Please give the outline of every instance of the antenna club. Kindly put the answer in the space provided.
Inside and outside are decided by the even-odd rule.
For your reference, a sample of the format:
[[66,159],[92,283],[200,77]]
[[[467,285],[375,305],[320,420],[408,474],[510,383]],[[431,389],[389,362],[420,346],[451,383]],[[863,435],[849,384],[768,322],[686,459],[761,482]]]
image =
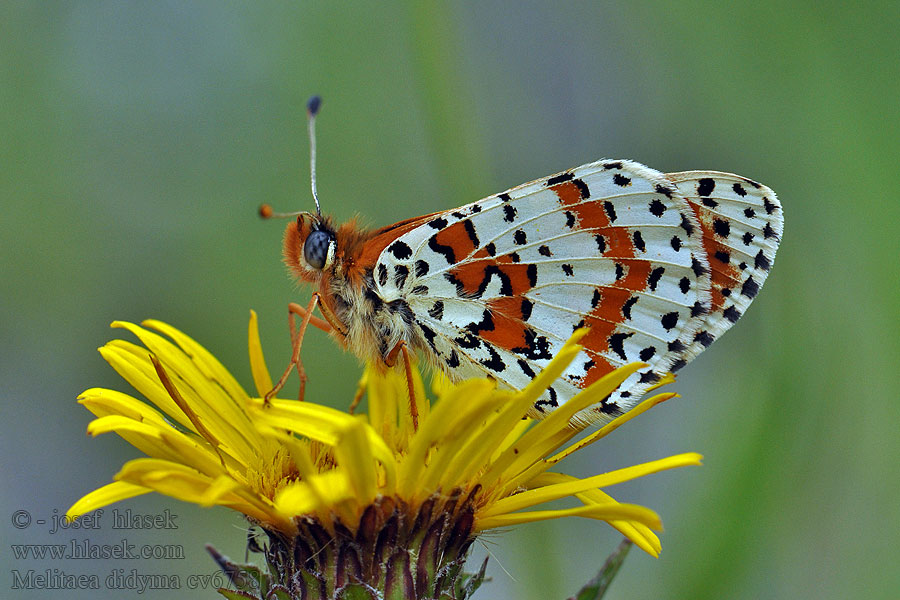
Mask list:
[[258,210],[259,216],[263,219],[269,219],[273,217],[274,213],[273,208],[268,204],[261,204]]
[[314,116],[318,113],[321,103],[321,96],[315,95],[310,97],[307,103],[307,109],[310,116]]

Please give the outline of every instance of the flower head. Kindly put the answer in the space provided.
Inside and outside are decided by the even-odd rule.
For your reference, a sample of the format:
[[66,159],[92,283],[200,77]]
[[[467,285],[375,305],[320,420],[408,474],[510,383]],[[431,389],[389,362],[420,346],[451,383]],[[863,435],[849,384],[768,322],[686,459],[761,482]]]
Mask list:
[[[601,489],[665,469],[700,463],[700,456],[691,452],[584,478],[549,471],[564,458],[591,444],[640,413],[676,394],[655,394],[627,414],[571,444],[579,430],[569,425],[573,415],[609,394],[641,364],[627,365],[602,378],[539,422],[523,418],[531,405],[578,354],[583,331],[576,332],[554,359],[523,391],[500,390],[490,379],[474,379],[452,386],[437,375],[431,387],[436,402],[429,402],[418,370],[411,369],[412,381],[404,371],[366,369],[359,387],[369,401],[367,414],[355,415],[310,402],[262,398],[273,385],[263,358],[255,314],[251,314],[249,333],[250,362],[257,393],[251,397],[208,351],[180,331],[155,320],[138,325],[116,322],[113,326],[130,330],[145,346],[116,339],[100,349],[104,359],[155,406],[118,392],[94,388],[83,393],[78,400],[98,417],[87,427],[90,435],[114,431],[148,456],[125,463],[113,482],[81,498],[66,513],[72,518],[110,503],[152,491],[205,506],[222,505],[241,512],[270,535],[271,557],[290,549],[295,571],[322,553],[347,562],[354,581],[365,581],[367,573],[385,585],[395,560],[396,582],[413,581],[412,573],[431,572],[433,588],[437,570],[410,563],[410,554],[393,555],[405,544],[420,544],[414,556],[422,556],[426,544],[461,565],[467,548],[479,531],[571,515],[606,521],[648,553],[657,555],[661,545],[652,530],[661,528],[659,517],[646,507],[618,502]],[[578,499],[579,507],[540,509],[541,505],[562,498]],[[349,539],[356,558],[350,558],[334,540]],[[371,558],[383,553],[381,568]]]

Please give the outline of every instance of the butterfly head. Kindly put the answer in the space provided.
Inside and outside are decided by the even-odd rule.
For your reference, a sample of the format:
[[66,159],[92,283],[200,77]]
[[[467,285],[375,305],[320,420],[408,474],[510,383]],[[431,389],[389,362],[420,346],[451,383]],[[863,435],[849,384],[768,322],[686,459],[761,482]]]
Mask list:
[[319,281],[323,275],[329,273],[334,267],[337,245],[336,232],[329,218],[309,213],[302,213],[285,228],[283,248],[285,261],[294,274],[300,279],[309,282]]

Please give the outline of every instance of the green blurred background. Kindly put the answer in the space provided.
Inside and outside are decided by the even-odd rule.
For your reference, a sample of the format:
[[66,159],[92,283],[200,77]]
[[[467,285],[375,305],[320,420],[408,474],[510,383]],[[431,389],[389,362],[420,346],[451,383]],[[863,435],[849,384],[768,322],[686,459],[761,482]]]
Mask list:
[[[635,159],[663,171],[702,169],[734,171],[775,188],[786,209],[785,238],[769,282],[739,326],[684,371],[674,387],[683,397],[653,410],[564,467],[582,476],[694,449],[706,455],[704,467],[660,474],[610,491],[618,498],[655,508],[667,524],[659,560],[632,552],[608,598],[889,598],[900,591],[900,470],[898,466],[900,334],[900,199],[897,184],[900,2],[858,3],[852,9],[798,2],[718,3],[357,3],[4,2],[0,8],[0,133],[2,404],[2,596],[12,598],[212,598],[212,590],[84,592],[11,589],[14,569],[107,575],[114,569],[186,576],[216,571],[201,547],[207,541],[242,559],[243,521],[225,509],[204,510],[153,494],[119,505],[145,514],[170,509],[179,516],[178,531],[48,533],[46,527],[14,528],[9,517],[17,509],[45,519],[103,483],[137,452],[113,435],[90,440],[83,433],[91,417],[73,398],[89,386],[129,390],[94,350],[118,333],[107,328],[112,319],[163,318],[211,348],[250,388],[245,339],[249,308],[258,311],[270,365],[287,362],[286,303],[308,298],[308,291],[295,289],[279,259],[282,222],[260,222],[254,210],[263,201],[283,210],[310,209],[304,100],[315,92],[325,98],[319,124],[319,190],[325,210],[342,220],[359,213],[373,226],[457,206],[523,182],[603,157]],[[531,525],[489,536],[476,554],[490,553],[492,581],[477,598],[564,598],[592,575],[619,541],[616,532],[601,523],[575,520]],[[10,543],[67,543],[72,536],[98,543],[181,543],[187,557],[177,561],[57,561],[13,558]],[[304,346],[312,399],[345,407],[355,384],[357,361],[314,330]]]

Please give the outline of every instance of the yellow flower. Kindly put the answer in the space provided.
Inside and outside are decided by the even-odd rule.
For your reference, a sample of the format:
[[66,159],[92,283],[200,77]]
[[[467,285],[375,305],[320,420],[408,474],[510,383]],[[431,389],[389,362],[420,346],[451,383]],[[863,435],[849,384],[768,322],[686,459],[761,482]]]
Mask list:
[[[630,419],[676,394],[656,394],[628,413],[570,445],[580,431],[569,424],[572,416],[606,396],[641,364],[626,365],[603,378],[538,422],[522,416],[581,350],[577,342],[587,331],[577,331],[554,359],[523,391],[500,390],[490,379],[473,379],[453,386],[437,375],[431,389],[437,401],[429,403],[418,371],[413,367],[411,385],[402,369],[381,374],[367,367],[359,387],[368,399],[368,414],[355,415],[312,403],[280,399],[261,399],[273,385],[262,354],[255,313],[251,313],[249,332],[250,363],[257,394],[250,396],[215,357],[188,336],[160,321],[112,324],[135,334],[145,347],[117,339],[99,349],[104,359],[151,403],[112,390],[93,388],[83,393],[78,400],[98,417],[87,427],[90,435],[114,431],[149,457],[126,462],[113,482],[81,498],[66,513],[71,518],[117,501],[152,491],[204,506],[223,505],[243,513],[273,537],[293,545],[314,527],[332,536],[343,531],[358,537],[377,534],[396,513],[427,525],[443,518],[447,544],[455,534],[461,554],[480,531],[533,521],[574,516],[606,521],[650,555],[658,556],[660,518],[648,508],[618,502],[601,489],[657,471],[700,463],[699,454],[687,453],[584,478],[548,471],[564,458],[600,439]],[[577,507],[541,509],[542,504],[564,498],[578,499]],[[412,408],[408,390],[415,388]],[[417,528],[410,526],[406,532],[413,537]]]

